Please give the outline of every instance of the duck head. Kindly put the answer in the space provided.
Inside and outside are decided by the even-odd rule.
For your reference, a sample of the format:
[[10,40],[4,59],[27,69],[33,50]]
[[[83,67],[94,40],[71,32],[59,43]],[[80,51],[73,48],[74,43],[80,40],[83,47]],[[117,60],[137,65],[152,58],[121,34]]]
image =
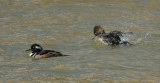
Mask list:
[[101,34],[105,34],[105,32],[103,28],[100,27],[102,26],[96,26],[95,25],[94,29],[93,33],[94,31],[94,35],[93,39],[97,36]]
[[42,51],[44,49],[38,44],[32,44],[30,49],[26,50],[27,51],[32,51],[34,53]]

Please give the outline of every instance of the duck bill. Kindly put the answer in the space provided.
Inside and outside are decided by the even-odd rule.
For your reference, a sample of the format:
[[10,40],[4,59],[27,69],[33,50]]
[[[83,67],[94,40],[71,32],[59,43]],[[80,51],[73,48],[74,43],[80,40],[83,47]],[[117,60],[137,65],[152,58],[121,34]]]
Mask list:
[[29,50],[25,50],[27,51],[31,51],[31,49],[27,49]]
[[95,39],[96,36],[95,36],[91,39]]

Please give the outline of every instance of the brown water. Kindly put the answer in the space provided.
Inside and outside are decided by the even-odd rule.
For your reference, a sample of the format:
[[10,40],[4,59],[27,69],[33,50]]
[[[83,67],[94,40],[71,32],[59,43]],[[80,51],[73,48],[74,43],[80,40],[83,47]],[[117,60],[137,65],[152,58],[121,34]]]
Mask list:
[[[68,83],[97,83],[101,82],[108,83],[160,83],[160,42],[160,0],[0,0],[0,68],[0,83],[18,82],[22,83],[35,82],[49,82],[53,83],[57,82]],[[123,39],[128,41],[134,44],[134,46],[126,47],[120,46],[112,47],[105,45],[98,41],[90,40],[93,36],[93,27],[96,25],[100,25],[108,32],[113,30],[130,31],[134,32],[134,35],[125,36]],[[42,59],[32,59],[25,50],[29,48],[32,43],[38,43],[42,45],[46,49],[51,49],[62,52],[62,53],[72,55],[67,57],[61,57]]]

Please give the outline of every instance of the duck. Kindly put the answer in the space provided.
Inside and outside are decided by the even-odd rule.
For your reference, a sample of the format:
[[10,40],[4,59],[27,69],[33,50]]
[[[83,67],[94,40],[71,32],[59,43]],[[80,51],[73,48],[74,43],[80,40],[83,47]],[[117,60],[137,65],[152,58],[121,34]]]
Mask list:
[[95,39],[97,36],[98,40],[100,40],[102,42],[111,46],[123,45],[124,46],[129,46],[134,45],[132,44],[127,41],[122,41],[121,37],[123,37],[123,34],[133,34],[133,32],[124,32],[115,30],[108,33],[106,33],[102,27],[98,25],[97,27],[97,24],[94,28],[93,33],[94,33],[94,37],[91,39]]
[[30,48],[31,49],[29,49],[25,51],[30,51],[32,52],[28,55],[31,57],[36,58],[46,58],[53,57],[64,56],[68,56],[70,55],[65,55],[59,52],[52,50],[43,50],[43,49],[40,45],[35,43],[36,44],[32,44]]

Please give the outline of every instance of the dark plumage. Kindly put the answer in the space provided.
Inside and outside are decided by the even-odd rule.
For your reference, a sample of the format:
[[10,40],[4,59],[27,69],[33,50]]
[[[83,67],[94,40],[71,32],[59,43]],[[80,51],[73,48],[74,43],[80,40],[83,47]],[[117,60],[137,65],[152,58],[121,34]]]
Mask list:
[[109,33],[105,33],[105,31],[100,27],[102,26],[96,26],[94,27],[94,31],[93,31],[95,36],[94,36],[93,40],[96,36],[102,40],[102,42],[107,43],[109,45],[113,46],[118,45],[122,45],[126,46],[133,45],[131,44],[127,41],[121,41],[121,37],[123,37],[122,33],[123,34],[129,34],[127,33],[132,34],[132,32],[124,32],[118,31],[114,30],[116,31],[112,31]]
[[29,56],[36,58],[47,58],[52,57],[65,56],[69,56],[67,55],[63,55],[62,53],[54,51],[55,50],[43,50],[43,48],[38,44],[32,44],[31,47],[32,48],[25,51],[32,51]]

